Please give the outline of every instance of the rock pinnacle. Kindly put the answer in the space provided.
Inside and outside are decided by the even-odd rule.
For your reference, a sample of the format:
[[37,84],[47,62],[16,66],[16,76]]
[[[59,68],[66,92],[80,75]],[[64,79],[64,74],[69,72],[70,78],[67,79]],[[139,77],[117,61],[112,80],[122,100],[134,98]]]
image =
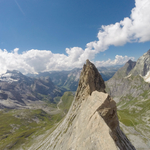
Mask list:
[[80,96],[84,99],[86,96],[91,95],[93,91],[105,92],[105,86],[104,81],[98,71],[94,64],[92,63],[88,60],[86,60],[86,64],[84,64],[80,77],[79,83],[76,95],[76,99],[77,98]]

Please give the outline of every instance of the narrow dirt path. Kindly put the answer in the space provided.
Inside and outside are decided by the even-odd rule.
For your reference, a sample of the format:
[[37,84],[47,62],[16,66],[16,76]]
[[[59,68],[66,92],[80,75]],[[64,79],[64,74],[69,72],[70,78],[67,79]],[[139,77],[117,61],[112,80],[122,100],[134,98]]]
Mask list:
[[60,99],[59,103],[57,105],[57,109],[60,110],[59,106],[62,102],[62,99]]

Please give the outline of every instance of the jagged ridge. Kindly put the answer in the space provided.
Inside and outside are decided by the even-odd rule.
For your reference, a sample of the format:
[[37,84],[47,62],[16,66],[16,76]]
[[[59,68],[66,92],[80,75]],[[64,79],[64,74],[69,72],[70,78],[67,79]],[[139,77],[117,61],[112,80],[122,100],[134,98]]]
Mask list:
[[75,98],[71,107],[67,115],[63,121],[47,139],[41,142],[37,145],[32,146],[30,149],[38,149],[36,148],[47,150],[51,149],[52,150],[74,150],[72,149],[79,150],[89,149],[100,150],[98,149],[105,150],[118,150],[116,149],[125,150],[136,150],[120,129],[117,115],[117,111],[116,104],[105,91],[105,85],[103,80],[101,76],[98,72],[95,66],[88,60],[87,61],[82,70],[80,78],[79,84]]

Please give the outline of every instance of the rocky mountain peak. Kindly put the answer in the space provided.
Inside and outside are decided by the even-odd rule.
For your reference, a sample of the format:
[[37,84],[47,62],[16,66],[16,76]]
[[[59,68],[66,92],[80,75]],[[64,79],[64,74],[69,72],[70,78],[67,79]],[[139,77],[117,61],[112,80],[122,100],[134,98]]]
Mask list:
[[6,74],[7,73],[18,74],[23,74],[17,70],[7,70]]
[[130,60],[127,61],[127,64],[131,64],[131,65],[136,63],[130,59]]
[[3,74],[0,75],[0,81],[3,81],[12,82],[20,80],[21,78],[25,78],[25,76],[20,72],[16,70],[12,70],[11,72],[11,70],[7,70],[7,72]]
[[[119,69],[118,70],[113,77],[114,78],[118,79],[119,78],[123,78],[129,75],[129,73],[135,66],[136,64],[137,63],[131,60],[127,61],[129,62],[125,62],[127,63],[122,67]],[[111,80],[111,79],[110,78],[110,80]]]
[[89,149],[100,150],[98,149],[105,150],[135,150],[135,149],[120,129],[119,124],[117,113],[116,103],[105,91],[105,85],[103,80],[101,76],[95,66],[88,59],[83,67],[80,77],[80,79],[76,95],[67,115],[64,119],[50,135],[49,134],[48,140],[42,142],[42,145],[38,145],[34,144],[34,146],[30,149],[49,150],[49,149],[56,150],[60,149],[63,150],[74,150],[72,149],[78,150]]
[[145,53],[138,59],[136,64],[134,68],[131,72],[132,75],[139,75],[143,76],[147,75],[147,74],[150,70],[150,50],[149,50]]
[[85,63],[81,72],[79,83],[77,90],[76,96],[78,100],[79,97],[82,97],[84,99],[86,96],[91,95],[92,92],[94,91],[105,92],[105,86],[104,81],[99,73],[97,69],[94,65],[93,63],[92,63],[88,60],[86,60],[86,65]]
[[150,55],[150,49],[144,54],[149,55]]
[[127,61],[127,63],[131,63],[133,61],[131,59]]
[[126,74],[127,76],[129,72],[135,67],[136,63],[135,61],[130,60],[125,64],[126,70]]

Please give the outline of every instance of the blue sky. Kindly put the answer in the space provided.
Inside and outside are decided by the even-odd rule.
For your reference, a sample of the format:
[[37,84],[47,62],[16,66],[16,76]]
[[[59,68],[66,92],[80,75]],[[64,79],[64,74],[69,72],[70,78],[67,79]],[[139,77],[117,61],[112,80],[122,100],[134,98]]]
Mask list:
[[14,0],[8,1],[4,0],[0,0],[0,68],[1,66],[0,73],[8,69],[17,69],[25,73],[33,73],[41,71],[62,70],[72,69],[75,67],[82,67],[86,59],[90,59],[92,61],[98,66],[104,66],[122,64],[126,62],[130,58],[135,60],[145,53],[150,47],[150,27],[148,27],[150,22],[149,8],[150,4],[149,0],[113,0],[115,1],[109,0],[58,0]]

